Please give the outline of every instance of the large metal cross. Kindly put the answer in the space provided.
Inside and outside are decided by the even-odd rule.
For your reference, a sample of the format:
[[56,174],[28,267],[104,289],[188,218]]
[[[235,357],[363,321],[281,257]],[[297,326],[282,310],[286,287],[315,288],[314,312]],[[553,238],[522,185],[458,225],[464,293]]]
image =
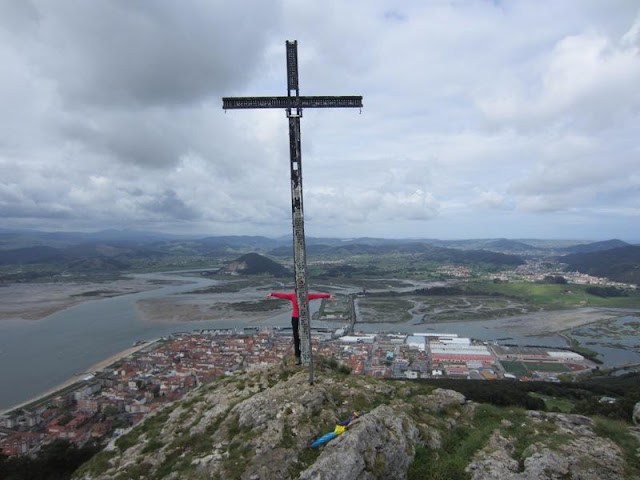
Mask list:
[[301,346],[301,358],[302,364],[309,367],[309,381],[313,385],[313,367],[311,345],[311,333],[309,311],[307,298],[308,294],[303,208],[301,150],[300,123],[303,108],[362,108],[362,96],[299,96],[297,49],[297,41],[286,41],[288,96],[256,97],[223,97],[223,109],[285,108],[289,122],[290,160],[293,236],[294,271],[296,294],[299,311]]

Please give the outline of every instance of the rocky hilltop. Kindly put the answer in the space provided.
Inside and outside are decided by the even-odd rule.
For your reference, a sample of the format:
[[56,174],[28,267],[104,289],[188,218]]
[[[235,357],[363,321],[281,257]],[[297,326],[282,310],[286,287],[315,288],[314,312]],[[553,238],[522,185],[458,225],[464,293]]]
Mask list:
[[[638,462],[628,444],[618,445],[617,437],[636,442],[628,432],[615,432],[608,422],[577,415],[533,411],[473,403],[457,392],[410,381],[389,381],[347,375],[333,361],[319,361],[313,386],[308,384],[308,370],[281,365],[232,375],[200,387],[180,401],[161,408],[128,433],[121,436],[76,472],[74,479],[242,479],[246,480],[289,479],[474,479],[524,480],[529,479],[638,479]],[[360,417],[341,435],[315,450],[308,447],[314,439],[334,429],[335,423],[350,417],[353,411],[360,411]]]

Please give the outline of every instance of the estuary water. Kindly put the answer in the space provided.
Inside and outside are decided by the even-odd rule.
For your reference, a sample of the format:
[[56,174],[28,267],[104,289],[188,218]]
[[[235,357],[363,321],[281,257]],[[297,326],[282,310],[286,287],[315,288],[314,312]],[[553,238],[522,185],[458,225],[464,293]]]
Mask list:
[[[36,321],[0,321],[0,411],[31,399],[84,372],[94,365],[131,347],[134,342],[141,340],[152,340],[178,332],[212,328],[241,328],[245,326],[290,326],[290,312],[278,313],[259,323],[234,320],[220,320],[168,323],[143,321],[136,308],[136,302],[143,299],[156,298],[183,293],[217,284],[217,281],[200,277],[181,275],[175,272],[138,275],[151,280],[180,282],[179,285],[169,285],[154,290],[103,299],[91,300]],[[236,302],[244,299],[244,293],[236,294]],[[312,312],[319,307],[312,303]]]
[[[74,376],[85,372],[92,366],[130,347],[138,340],[151,340],[180,331],[215,328],[241,328],[247,326],[290,326],[290,312],[278,313],[262,321],[222,320],[170,323],[145,322],[138,314],[136,302],[143,299],[156,298],[183,293],[217,284],[215,280],[173,273],[169,274],[144,274],[147,279],[189,282],[161,287],[155,290],[86,302],[37,321],[0,321],[0,410],[16,405],[45,392]],[[516,335],[503,327],[503,320],[487,320],[474,322],[458,322],[434,324],[396,323],[356,324],[356,329],[371,333],[384,332],[398,332],[405,333],[426,332],[453,333],[482,340],[525,345],[566,346],[566,341],[559,335],[533,337],[522,334]],[[635,329],[630,336],[624,326],[639,321],[638,317],[630,315],[620,317],[612,328],[618,336],[614,341],[600,331],[594,333],[585,327],[578,329],[573,336],[586,346],[601,353],[604,364],[608,366],[624,363],[640,362],[640,336]],[[263,296],[263,292],[220,295],[227,300],[241,301]],[[343,323],[329,322],[313,322],[314,327],[342,327]],[[318,307],[320,302],[311,302],[312,314]]]
[[[177,331],[204,327],[190,324],[157,324],[142,321],[136,312],[135,303],[141,299],[159,297],[189,291],[195,288],[213,285],[216,281],[194,277],[177,277],[190,283],[165,286],[155,290],[109,298],[89,301],[49,316],[39,321],[0,321],[0,409],[23,402],[65,381],[75,375],[85,371],[93,365],[130,347],[136,340],[151,340]],[[146,278],[176,281],[176,275],[150,274]]]

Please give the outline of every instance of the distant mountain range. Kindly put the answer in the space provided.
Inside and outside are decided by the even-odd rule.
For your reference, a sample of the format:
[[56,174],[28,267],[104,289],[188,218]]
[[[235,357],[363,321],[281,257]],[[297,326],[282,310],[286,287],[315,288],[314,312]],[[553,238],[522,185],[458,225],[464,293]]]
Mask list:
[[[261,236],[211,236],[202,238],[184,235],[171,235],[134,231],[107,230],[93,233],[0,230],[0,265],[18,271],[24,266],[39,265],[42,270],[74,273],[126,271],[135,268],[162,268],[168,265],[187,265],[200,264],[207,260],[229,261],[249,252],[279,258],[292,258],[291,236],[272,238]],[[592,243],[542,240],[478,239],[457,240],[354,238],[350,239],[309,237],[306,242],[308,257],[336,259],[367,255],[404,255],[416,262],[434,262],[473,265],[491,265],[498,270],[523,264],[525,258],[558,257],[571,269],[621,279],[635,278],[637,263],[634,255],[637,248],[617,239]],[[603,255],[595,255],[600,252],[611,252]],[[35,268],[27,268],[32,275]]]
[[[462,264],[479,263],[493,264],[503,267],[509,266],[513,267],[525,263],[523,259],[517,256],[486,250],[464,250],[440,247],[418,242],[405,243],[401,242],[395,243],[385,243],[380,244],[352,243],[335,246],[310,244],[307,248],[308,255],[322,255],[334,258],[346,257],[356,255],[377,255],[400,254],[415,254],[415,261],[425,261]],[[290,257],[292,253],[290,247],[279,247],[270,251],[269,254],[278,257]]]
[[[124,246],[140,246],[181,244],[200,251],[212,250],[218,251],[224,248],[247,248],[254,247],[258,250],[264,251],[278,247],[286,247],[291,245],[291,235],[272,238],[261,236],[216,236],[180,235],[128,230],[104,230],[96,232],[45,232],[33,230],[12,230],[0,228],[0,250],[6,250],[37,246],[46,246],[60,248],[82,244],[96,244],[103,243]],[[528,239],[475,239],[453,240],[425,239],[392,239],[365,237],[352,238],[318,237],[306,237],[307,246],[337,247],[356,244],[376,247],[406,245],[429,245],[439,247],[474,250],[508,251],[512,252],[547,251],[574,253],[603,250],[630,245],[620,240],[612,240],[593,242],[566,240]]]

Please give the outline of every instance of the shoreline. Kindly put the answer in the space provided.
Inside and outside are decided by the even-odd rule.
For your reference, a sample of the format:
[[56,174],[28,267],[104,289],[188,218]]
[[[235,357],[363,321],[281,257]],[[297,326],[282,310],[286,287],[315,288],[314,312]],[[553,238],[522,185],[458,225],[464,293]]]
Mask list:
[[157,338],[126,349],[111,356],[87,368],[85,372],[77,374],[57,385],[21,403],[4,408],[0,408],[0,415],[4,415],[33,403],[54,395],[59,392],[70,387],[75,384],[83,381],[87,376],[92,375],[96,372],[101,371],[120,360],[130,356],[135,353],[160,341],[161,339]]
[[[73,308],[84,303],[157,290],[166,286],[150,279],[133,276],[126,278],[105,283],[91,282],[73,282],[67,283],[59,282],[11,284],[0,289],[0,322],[37,322],[51,316]],[[174,284],[183,283],[178,280]]]
[[500,327],[523,336],[538,336],[548,334],[560,334],[587,325],[620,317],[626,315],[637,315],[640,310],[632,309],[620,309],[609,307],[583,307],[578,309],[562,310],[548,310],[510,317],[504,317],[496,320]]

